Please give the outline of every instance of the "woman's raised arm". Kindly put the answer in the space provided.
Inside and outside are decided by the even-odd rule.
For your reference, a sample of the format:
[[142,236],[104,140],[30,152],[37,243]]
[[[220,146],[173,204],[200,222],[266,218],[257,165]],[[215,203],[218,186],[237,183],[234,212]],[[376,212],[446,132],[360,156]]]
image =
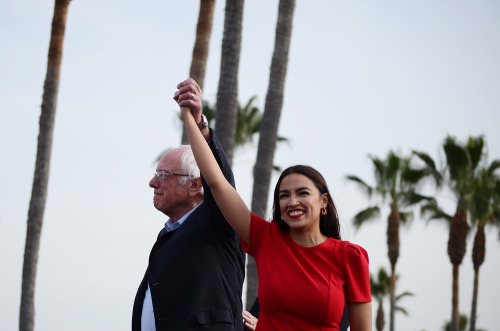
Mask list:
[[248,244],[250,228],[250,213],[248,208],[238,193],[227,181],[220,169],[206,141],[196,123],[190,108],[185,107],[181,107],[181,114],[197,164],[212,192],[214,198],[227,221],[246,243]]

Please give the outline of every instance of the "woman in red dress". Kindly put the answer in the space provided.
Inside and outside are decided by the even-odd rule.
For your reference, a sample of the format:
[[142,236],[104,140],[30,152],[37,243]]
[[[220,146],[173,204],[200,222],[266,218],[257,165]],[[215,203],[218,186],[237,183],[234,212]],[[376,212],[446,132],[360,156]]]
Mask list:
[[225,218],[240,236],[243,250],[255,258],[259,277],[258,295],[260,303],[260,313],[256,330],[295,330],[299,331],[324,330],[338,330],[346,302],[349,309],[350,330],[355,331],[372,330],[370,281],[368,267],[368,255],[362,247],[340,239],[337,212],[325,181],[321,174],[311,167],[299,165],[288,168],[281,174],[274,192],[273,221],[269,222],[251,213],[240,196],[225,179],[197,125],[189,107],[192,100],[202,92],[194,80],[189,79],[179,84],[174,97],[181,107],[181,113],[198,166]]

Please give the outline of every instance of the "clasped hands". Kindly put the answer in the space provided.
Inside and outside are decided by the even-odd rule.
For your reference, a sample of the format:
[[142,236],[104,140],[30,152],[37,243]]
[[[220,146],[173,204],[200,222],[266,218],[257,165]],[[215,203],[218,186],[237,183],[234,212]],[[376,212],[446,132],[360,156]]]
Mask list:
[[196,123],[202,123],[202,93],[201,89],[195,80],[191,78],[188,78],[177,85],[177,90],[174,94],[173,99],[177,102],[180,107],[181,113],[181,117],[184,118],[185,114],[190,112],[194,118]]

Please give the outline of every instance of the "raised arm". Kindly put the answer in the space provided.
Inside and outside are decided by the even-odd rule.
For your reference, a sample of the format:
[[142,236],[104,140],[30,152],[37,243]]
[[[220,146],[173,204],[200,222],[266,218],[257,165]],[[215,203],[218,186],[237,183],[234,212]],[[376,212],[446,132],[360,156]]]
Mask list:
[[[204,136],[197,124],[192,110],[187,107],[183,107],[183,103],[179,102],[181,106],[181,114],[197,164],[206,181],[219,208],[230,225],[240,236],[248,244],[250,227],[250,213],[248,208],[237,192],[229,183],[224,176],[208,145]],[[183,85],[176,94],[177,100],[189,100],[193,93]]]

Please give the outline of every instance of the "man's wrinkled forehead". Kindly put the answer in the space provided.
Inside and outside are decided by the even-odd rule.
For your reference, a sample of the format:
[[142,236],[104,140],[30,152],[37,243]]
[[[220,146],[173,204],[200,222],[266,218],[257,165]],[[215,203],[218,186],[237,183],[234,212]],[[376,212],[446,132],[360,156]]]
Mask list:
[[181,164],[180,159],[181,151],[177,149],[175,149],[167,152],[161,157],[160,161],[157,166],[157,170],[161,170],[168,171],[176,170],[181,168]]

